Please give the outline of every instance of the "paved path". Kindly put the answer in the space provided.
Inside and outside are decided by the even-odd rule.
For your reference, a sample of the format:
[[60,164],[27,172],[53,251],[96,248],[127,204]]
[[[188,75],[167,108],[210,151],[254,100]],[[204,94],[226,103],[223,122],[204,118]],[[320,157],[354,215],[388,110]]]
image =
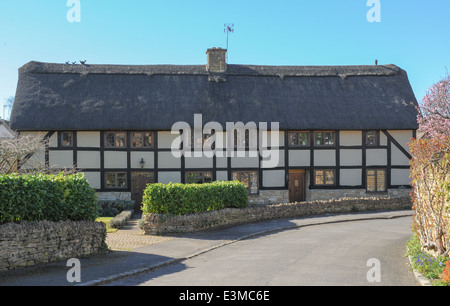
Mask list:
[[140,215],[133,215],[132,219],[122,228],[117,231],[113,233],[108,233],[105,241],[109,248],[110,249],[116,251],[130,251],[134,249],[173,239],[170,237],[159,236],[153,235],[144,235],[142,231],[138,226],[139,221],[141,217]]

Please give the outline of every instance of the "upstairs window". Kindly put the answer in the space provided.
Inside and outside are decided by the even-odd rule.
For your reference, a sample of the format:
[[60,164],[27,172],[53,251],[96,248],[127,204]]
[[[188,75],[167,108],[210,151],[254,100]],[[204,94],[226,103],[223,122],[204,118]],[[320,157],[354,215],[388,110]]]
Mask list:
[[191,139],[190,148],[197,149],[201,149],[205,147],[211,147],[213,140],[213,135],[215,134],[201,134],[201,136],[195,134],[193,129],[191,132]]
[[233,139],[234,144],[234,148],[239,150],[244,149],[252,149],[257,148],[258,144],[258,132],[256,129],[250,128],[238,128],[240,127],[236,128],[231,131]]
[[314,142],[315,146],[334,146],[335,144],[335,132],[315,132],[314,137]]
[[60,141],[61,147],[73,147],[73,132],[61,132],[60,137]]
[[300,132],[294,131],[288,133],[288,143],[290,147],[294,147],[309,146],[309,132]]
[[105,132],[105,136],[104,140],[105,140],[104,144],[105,148],[126,148],[126,132]]
[[379,144],[379,139],[378,135],[376,131],[366,131],[365,134],[365,142],[366,146],[378,146]]
[[132,132],[131,135],[131,146],[134,148],[152,148],[153,146],[153,132]]

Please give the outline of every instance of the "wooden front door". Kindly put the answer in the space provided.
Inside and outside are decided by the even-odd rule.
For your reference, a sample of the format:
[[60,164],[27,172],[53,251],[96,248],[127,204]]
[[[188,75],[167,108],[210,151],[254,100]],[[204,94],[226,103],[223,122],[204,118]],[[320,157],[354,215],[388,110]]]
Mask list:
[[135,202],[134,210],[136,211],[140,211],[141,209],[143,193],[148,183],[154,183],[154,173],[152,172],[132,172],[131,175],[131,197]]
[[290,172],[289,175],[289,202],[296,202],[305,201],[305,173],[297,172]]

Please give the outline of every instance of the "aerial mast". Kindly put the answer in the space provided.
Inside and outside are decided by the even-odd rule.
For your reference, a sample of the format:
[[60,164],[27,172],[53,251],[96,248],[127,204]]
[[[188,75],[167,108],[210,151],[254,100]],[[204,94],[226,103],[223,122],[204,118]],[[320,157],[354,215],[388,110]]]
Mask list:
[[227,51],[226,56],[226,60],[228,63],[228,45],[229,35],[230,33],[234,33],[234,24],[232,23],[226,23],[228,24],[224,24],[224,31],[227,35],[226,42],[226,47]]

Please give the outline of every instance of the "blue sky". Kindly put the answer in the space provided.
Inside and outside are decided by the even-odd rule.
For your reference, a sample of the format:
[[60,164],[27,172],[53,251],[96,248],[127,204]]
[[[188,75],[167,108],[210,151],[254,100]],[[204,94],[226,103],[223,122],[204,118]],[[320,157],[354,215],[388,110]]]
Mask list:
[[83,60],[90,64],[205,64],[207,47],[226,47],[226,35],[223,30],[225,23],[234,23],[235,31],[229,37],[229,64],[282,65],[372,65],[377,58],[380,64],[395,64],[407,71],[412,86],[418,100],[422,99],[428,88],[446,74],[446,68],[450,69],[450,28],[449,24],[450,0],[379,0],[381,7],[381,22],[368,22],[366,16],[371,7],[367,7],[367,0],[257,0],[224,1],[208,0],[167,0],[163,1],[143,0],[79,0],[81,7],[81,22],[71,22],[67,21],[67,0],[43,0],[39,1],[21,0],[0,0],[0,107],[8,96],[15,95],[19,67],[32,60],[60,63]]

